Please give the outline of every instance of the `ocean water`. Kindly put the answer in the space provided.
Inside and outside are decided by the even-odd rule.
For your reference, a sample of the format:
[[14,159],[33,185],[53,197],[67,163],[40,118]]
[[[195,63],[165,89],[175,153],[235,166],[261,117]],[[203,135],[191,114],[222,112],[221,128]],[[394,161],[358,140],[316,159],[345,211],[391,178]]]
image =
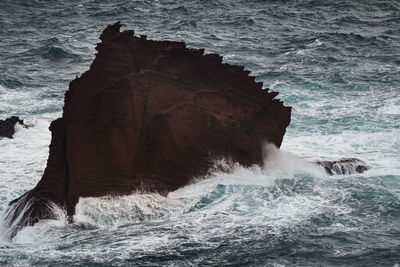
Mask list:
[[[399,266],[400,256],[400,2],[395,0],[333,1],[263,1],[221,0],[191,1],[176,0],[160,1],[142,0],[132,1],[82,0],[78,1],[2,0],[0,4],[0,120],[15,114],[34,126],[28,129],[17,126],[15,139],[0,139],[0,218],[10,201],[34,187],[41,177],[46,164],[51,136],[48,127],[51,121],[61,115],[64,95],[70,81],[87,70],[95,55],[94,48],[103,27],[119,20],[126,25],[123,29],[134,29],[139,34],[147,34],[150,39],[183,40],[191,47],[222,54],[225,62],[242,65],[272,90],[278,91],[285,104],[293,107],[292,118],[280,151],[267,146],[268,158],[264,165],[246,168],[236,165],[226,166],[226,171],[213,171],[207,176],[164,197],[156,194],[81,199],[77,206],[73,224],[68,224],[63,211],[56,208],[59,220],[44,220],[19,232],[12,240],[5,238],[6,227],[0,223],[0,266]],[[329,176],[309,162],[318,159],[339,159],[343,157],[355,157],[365,161],[372,168],[363,174]]]

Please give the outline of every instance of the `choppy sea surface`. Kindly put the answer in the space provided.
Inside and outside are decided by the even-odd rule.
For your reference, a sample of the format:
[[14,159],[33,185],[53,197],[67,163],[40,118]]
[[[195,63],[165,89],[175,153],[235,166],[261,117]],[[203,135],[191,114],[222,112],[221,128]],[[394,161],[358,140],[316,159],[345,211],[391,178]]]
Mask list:
[[[400,1],[379,1],[274,1],[230,0],[184,1],[180,0],[160,1],[83,0],[79,1],[1,0],[0,5],[0,120],[15,114],[34,126],[28,129],[17,126],[15,139],[0,139],[0,218],[10,201],[34,187],[41,177],[46,164],[50,139],[49,123],[61,115],[64,95],[70,81],[87,70],[95,55],[94,48],[104,27],[119,20],[126,25],[123,29],[132,29],[153,39],[183,40],[191,47],[221,54],[228,63],[243,65],[271,90],[278,91],[285,104],[293,107],[291,124],[288,128],[280,152],[270,148],[270,160],[265,165],[246,168],[235,166],[224,172],[216,171],[198,182],[171,193],[166,197],[155,194],[80,199],[73,224],[68,224],[62,211],[58,220],[42,221],[21,231],[12,239],[0,238],[0,266],[338,266],[397,266],[400,262]],[[362,174],[329,176],[309,162],[316,159],[339,159],[343,157],[355,157],[363,160],[373,168]],[[0,233],[8,230],[0,222]]]

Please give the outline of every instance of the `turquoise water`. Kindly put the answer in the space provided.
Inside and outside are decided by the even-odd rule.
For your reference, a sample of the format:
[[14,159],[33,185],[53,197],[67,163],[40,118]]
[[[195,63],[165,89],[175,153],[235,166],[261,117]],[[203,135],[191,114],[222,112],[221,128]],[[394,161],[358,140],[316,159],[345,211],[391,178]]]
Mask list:
[[[396,266],[400,261],[400,4],[396,1],[343,1],[336,3],[320,1],[90,1],[23,1],[3,0],[0,4],[0,119],[16,114],[34,126],[28,129],[17,127],[15,139],[0,139],[0,217],[9,202],[36,185],[46,165],[50,140],[49,123],[61,115],[64,95],[70,80],[87,70],[94,57],[98,36],[104,27],[119,20],[138,34],[147,34],[150,39],[183,40],[190,46],[223,55],[225,62],[243,65],[268,87],[280,93],[279,97],[293,108],[291,124],[288,128],[280,151],[269,148],[269,161],[263,166],[248,168],[229,166],[225,172],[214,172],[195,183],[171,193],[166,197],[152,194],[126,196],[119,198],[82,199],[77,207],[74,224],[67,224],[63,211],[59,210],[59,219],[44,221],[24,229],[12,240],[0,238],[0,266],[7,266],[216,266],[337,266]],[[342,157],[358,157],[372,167],[367,173],[355,175],[329,176],[309,162],[316,159],[338,159]],[[0,225],[0,233],[8,230]]]

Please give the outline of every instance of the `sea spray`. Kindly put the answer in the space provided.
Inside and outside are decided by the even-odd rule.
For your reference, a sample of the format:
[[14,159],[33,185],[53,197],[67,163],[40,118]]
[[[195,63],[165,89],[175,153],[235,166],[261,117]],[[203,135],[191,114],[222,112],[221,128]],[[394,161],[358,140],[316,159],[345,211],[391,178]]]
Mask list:
[[[143,194],[137,193],[127,196],[108,196],[97,198],[81,198],[76,208],[74,219],[74,225],[89,229],[101,227],[116,227],[129,223],[162,218],[168,216],[182,214],[207,206],[213,202],[225,202],[229,192],[233,193],[237,189],[242,190],[240,186],[273,186],[276,178],[283,174],[295,175],[304,173],[322,175],[321,169],[311,163],[301,159],[290,153],[280,151],[272,145],[265,145],[265,166],[256,165],[246,168],[238,164],[222,160],[216,162],[216,169],[206,177],[197,179],[195,183],[172,192],[166,197],[156,194]],[[27,201],[20,211],[15,210],[15,206],[20,202],[24,202],[24,196],[18,202],[13,204],[4,211],[2,221],[2,233],[3,239],[10,239],[22,229],[15,229],[18,224],[28,225],[30,230],[24,230],[22,236],[33,229],[43,230],[45,222],[41,222],[41,227],[33,227],[26,223],[22,223],[23,215],[29,210],[31,201]],[[54,213],[56,220],[65,221],[65,211],[53,203],[48,203],[48,209]],[[12,217],[17,217],[13,222]],[[22,238],[18,237],[19,243]]]
[[16,132],[13,139],[0,140],[0,173],[2,173],[0,181],[0,192],[1,196],[0,211],[6,209],[10,201],[22,195],[30,188],[34,187],[39,180],[46,165],[46,161],[48,156],[48,148],[51,136],[48,128],[50,123],[48,118],[31,118],[27,119],[23,117],[25,123],[33,126],[28,128],[23,127],[17,124],[15,128]]
[[[105,239],[110,238],[110,252],[119,255],[126,253],[136,253],[137,257],[158,251],[164,253],[172,246],[175,250],[186,251],[191,247],[198,249],[204,247],[222,252],[218,247],[221,239],[229,241],[235,247],[244,242],[250,233],[257,234],[260,238],[280,243],[289,233],[289,242],[304,236],[302,228],[311,227],[315,224],[327,227],[327,231],[357,232],[358,228],[345,223],[354,211],[354,207],[348,205],[348,200],[352,194],[352,188],[337,188],[338,179],[322,178],[318,174],[325,174],[322,168],[312,165],[318,169],[310,171],[304,166],[312,163],[284,151],[280,151],[270,147],[267,156],[277,164],[245,168],[237,164],[227,164],[229,170],[213,172],[206,178],[172,192],[167,197],[156,194],[141,194],[137,193],[127,196],[108,196],[97,198],[81,198],[77,206],[73,224],[67,224],[65,217],[58,220],[45,220],[21,230],[11,242],[22,244],[64,244],[68,247],[68,242],[78,242],[90,247],[91,239],[101,233]],[[69,255],[79,257],[86,255],[84,251],[78,250]],[[96,251],[92,256],[104,260],[106,255]],[[50,259],[55,259],[66,252],[55,252]],[[68,237],[68,241],[63,238]]]
[[[223,265],[250,266],[397,266],[400,262],[400,195],[399,60],[399,6],[398,1],[218,1],[138,1],[114,3],[104,1],[58,2],[47,6],[42,1],[28,2],[1,0],[0,55],[0,112],[2,119],[16,114],[28,122],[46,120],[48,125],[35,124],[33,128],[18,130],[14,139],[0,141],[0,214],[4,212],[9,202],[36,185],[46,165],[50,140],[49,122],[60,116],[68,83],[88,69],[93,59],[99,31],[119,19],[138,34],[147,33],[150,39],[184,40],[191,47],[221,54],[227,63],[242,65],[273,91],[279,91],[281,100],[293,107],[292,119],[281,146],[281,152],[289,152],[308,162],[324,159],[335,160],[346,157],[363,159],[372,169],[360,174],[316,177],[310,174],[271,173],[261,167],[251,168],[236,167],[226,172],[212,172],[208,178],[180,189],[163,198],[176,200],[175,205],[159,218],[156,211],[148,210],[153,216],[141,221],[136,218],[129,222],[107,220],[110,224],[101,224],[89,229],[60,220],[42,221],[21,231],[12,241],[0,242],[0,266],[128,266],[219,266]],[[42,47],[55,36],[62,47],[78,56],[59,58],[46,56],[47,51],[38,51],[41,55],[33,55],[28,52]]]
[[129,223],[142,221],[165,217],[175,208],[178,203],[172,199],[167,198],[160,195],[147,193],[144,194],[138,193],[127,196],[108,196],[97,198],[80,198],[75,210],[74,220],[75,224],[79,224],[83,227],[104,227],[108,226],[117,227]]
[[[27,216],[32,212],[31,209],[33,202],[38,200],[33,198],[27,199],[26,194],[5,209],[0,218],[0,238],[2,241],[21,240],[20,238],[14,238],[17,236],[24,235],[20,233],[21,231],[25,232],[32,227],[33,223],[37,223],[34,218]],[[40,200],[43,207],[43,211],[50,215],[48,216],[55,219],[48,220],[42,220],[42,224],[45,221],[55,221],[59,220],[66,221],[66,214],[64,210],[53,202],[44,200]]]
[[255,165],[247,168],[235,163],[224,160],[217,161],[215,170],[205,177],[199,178],[191,184],[170,193],[165,197],[158,194],[150,193],[143,194],[139,192],[126,196],[108,196],[97,198],[81,198],[76,207],[74,218],[74,223],[85,228],[110,227],[117,227],[129,223],[166,218],[170,216],[177,216],[206,207],[210,210],[210,205],[220,203],[224,205],[228,203],[232,193],[239,193],[246,187],[251,187],[255,186],[266,187],[274,186],[275,180],[284,176],[286,180],[288,173],[292,176],[310,174],[314,177],[324,177],[326,174],[321,167],[298,157],[291,153],[280,151],[272,145],[266,145],[265,152],[266,158],[264,167]]
[[317,166],[312,162],[301,158],[292,153],[278,150],[278,148],[272,144],[266,144],[263,149],[264,155],[264,171],[267,173],[276,174],[280,173],[295,174],[307,174],[311,175],[315,177],[324,177],[325,173],[321,167]]

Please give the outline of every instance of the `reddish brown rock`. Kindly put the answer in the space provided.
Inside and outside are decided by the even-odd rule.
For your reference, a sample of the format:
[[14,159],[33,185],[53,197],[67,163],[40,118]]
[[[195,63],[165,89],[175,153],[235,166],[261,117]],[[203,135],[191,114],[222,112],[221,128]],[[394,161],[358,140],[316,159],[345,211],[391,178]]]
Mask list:
[[106,28],[99,38],[103,41],[96,46],[98,53],[89,70],[72,82],[66,94],[63,117],[51,123],[52,139],[47,167],[41,180],[36,187],[21,198],[11,203],[16,208],[30,200],[31,206],[25,211],[30,224],[41,218],[48,218],[47,205],[48,199],[65,208],[71,216],[79,197],[94,197],[109,194],[129,194],[138,190],[154,191],[166,193],[189,183],[194,177],[206,174],[215,158],[226,157],[243,165],[262,164],[262,144],[269,141],[279,147],[290,120],[291,109],[275,98],[277,93],[262,89],[262,83],[256,82],[242,66],[233,66],[222,62],[222,58],[216,54],[203,55],[204,49],[189,49],[181,42],[147,40],[145,36],[135,37],[133,31],[120,31],[121,24],[117,23]]

